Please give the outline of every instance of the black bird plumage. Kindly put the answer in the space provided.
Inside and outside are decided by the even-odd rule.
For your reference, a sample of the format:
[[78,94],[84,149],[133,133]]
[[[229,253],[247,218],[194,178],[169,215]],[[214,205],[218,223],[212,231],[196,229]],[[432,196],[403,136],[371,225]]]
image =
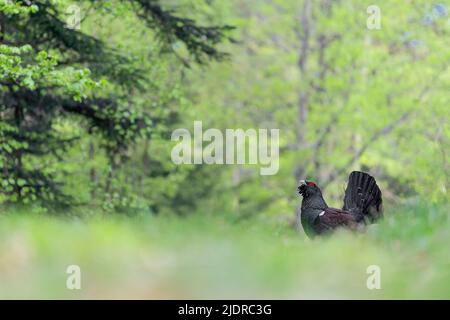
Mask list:
[[382,209],[382,194],[374,178],[365,172],[353,171],[350,175],[344,197],[344,204],[342,209],[329,208],[326,203],[319,188],[313,181],[301,180],[298,190],[303,198],[301,208],[301,223],[306,233],[309,237],[329,233],[336,229],[341,227],[355,230],[364,225],[375,223],[383,216]]

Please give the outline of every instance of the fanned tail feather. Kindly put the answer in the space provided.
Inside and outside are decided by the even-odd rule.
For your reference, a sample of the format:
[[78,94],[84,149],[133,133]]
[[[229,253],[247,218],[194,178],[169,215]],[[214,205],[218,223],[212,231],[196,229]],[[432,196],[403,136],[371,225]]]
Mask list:
[[345,191],[344,203],[343,210],[348,211],[354,214],[358,221],[364,221],[368,223],[374,223],[383,216],[382,209],[382,194],[374,178],[365,172],[354,171],[350,174],[347,187]]

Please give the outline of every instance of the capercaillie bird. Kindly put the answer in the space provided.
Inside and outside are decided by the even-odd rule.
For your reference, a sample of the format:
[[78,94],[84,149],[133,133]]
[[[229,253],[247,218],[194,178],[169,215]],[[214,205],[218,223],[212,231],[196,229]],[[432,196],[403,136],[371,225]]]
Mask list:
[[383,216],[382,203],[382,194],[374,178],[365,172],[354,171],[350,174],[344,197],[344,204],[342,209],[330,208],[323,198],[321,191],[315,182],[305,180],[301,180],[298,189],[299,193],[303,198],[302,202],[300,219],[304,230],[308,237],[312,238],[317,235],[327,234],[338,228],[345,228],[355,230],[378,221]]

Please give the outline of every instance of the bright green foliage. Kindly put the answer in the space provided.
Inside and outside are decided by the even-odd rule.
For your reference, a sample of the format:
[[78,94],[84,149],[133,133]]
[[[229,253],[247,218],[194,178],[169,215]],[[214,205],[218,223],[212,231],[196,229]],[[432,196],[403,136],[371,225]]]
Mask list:
[[[88,96],[86,93],[100,85],[89,78],[91,72],[87,69],[75,69],[71,67],[56,69],[57,64],[57,56],[50,56],[45,50],[34,54],[33,49],[30,45],[25,45],[21,47],[16,47],[1,45],[0,50],[1,75],[0,80],[4,83],[11,82],[15,84],[17,88],[21,87],[34,90],[39,87],[53,87],[60,88],[72,96],[73,100],[80,101]],[[28,64],[26,61],[32,61]]]
[[[264,214],[278,220],[281,216],[292,217],[300,201],[296,192],[297,180],[305,178],[316,181],[325,191],[325,196],[331,206],[342,206],[342,198],[348,174],[355,169],[371,172],[381,184],[386,205],[422,196],[430,201],[448,198],[449,179],[448,150],[450,145],[448,106],[450,102],[448,94],[450,75],[449,61],[450,53],[448,14],[450,4],[446,3],[447,13],[440,7],[427,1],[402,2],[384,1],[377,4],[369,1],[306,1],[309,5],[306,10],[304,1],[237,1],[215,2],[214,8],[223,23],[235,25],[237,44],[227,49],[233,53],[231,63],[215,64],[206,77],[202,70],[192,72],[190,80],[195,82],[190,88],[196,110],[186,122],[186,126],[191,125],[193,119],[203,119],[205,127],[230,128],[280,128],[280,172],[274,176],[259,177],[257,168],[248,167],[216,168],[228,170],[228,178],[220,183],[228,186],[222,197],[229,196],[230,211],[239,212],[242,216]],[[366,25],[369,16],[366,9],[373,4],[378,5],[381,11],[381,29],[369,30]]]
[[[43,127],[50,124],[38,115],[34,121],[43,121],[43,123],[32,124],[27,118],[36,110],[26,111],[30,106],[23,105],[30,102],[27,92],[37,92],[48,88],[65,93],[75,101],[81,101],[93,89],[100,85],[90,78],[90,71],[86,69],[76,69],[72,67],[57,68],[57,55],[49,55],[45,50],[38,51],[29,44],[20,47],[0,44],[0,75],[1,92],[3,103],[1,111],[0,128],[0,159],[2,190],[3,195],[0,200],[29,203],[40,198],[50,202],[61,195],[51,180],[53,178],[42,170],[27,167],[25,156],[29,155],[56,152],[57,144],[66,142],[57,138],[54,134]],[[20,15],[22,19],[38,11],[36,6],[24,7],[18,3],[13,4],[3,4],[1,8],[5,15],[2,19],[7,17],[13,19]]]
[[[0,263],[0,298],[385,298],[449,298],[450,261],[448,257],[449,229],[448,207],[450,134],[449,127],[450,1],[282,0],[52,0],[12,1],[0,0]],[[373,173],[383,193],[385,220],[360,235],[343,232],[309,242],[297,228],[295,216],[301,201],[296,189],[300,177],[318,182],[329,205],[341,207],[347,176],[353,169]],[[192,129],[194,120],[202,120],[204,129],[280,129],[280,170],[275,176],[260,176],[258,165],[175,165],[171,160],[171,133],[178,128]],[[69,264],[81,265],[83,277],[83,291],[65,289],[66,269]],[[367,290],[367,269],[371,265],[381,266],[382,290]],[[380,29],[367,28],[371,4],[380,7]],[[57,220],[51,213],[66,217]]]
[[[194,20],[181,17],[170,10],[166,10],[156,1],[79,1],[75,2],[41,0],[32,3],[8,2],[0,7],[1,40],[0,51],[0,92],[3,103],[1,114],[1,160],[0,175],[5,186],[0,201],[8,203],[40,203],[45,206],[89,203],[108,209],[116,210],[121,208],[150,210],[151,203],[138,199],[135,190],[141,188],[133,182],[128,189],[122,186],[128,182],[121,179],[120,167],[128,160],[130,150],[138,140],[150,141],[154,136],[167,134],[167,126],[176,120],[177,114],[166,105],[178,99],[175,81],[152,79],[150,75],[165,68],[175,68],[176,75],[187,62],[164,57],[160,51],[177,43],[185,46],[185,53],[197,63],[223,58],[225,54],[214,47],[227,37],[228,26],[198,26]],[[154,40],[154,46],[149,49],[136,40],[130,48],[124,47],[127,35],[119,32],[118,43],[113,43],[115,35],[98,35],[99,24],[112,17],[130,25],[132,31],[138,29]],[[88,145],[88,156],[98,167],[84,167],[79,156],[83,154],[86,141]],[[77,23],[87,25],[92,18],[91,29],[79,29]],[[78,192],[72,188],[72,182],[84,192]],[[154,170],[153,177],[163,174]],[[78,159],[70,158],[70,154],[77,155]],[[82,172],[81,179],[75,176]]]
[[16,15],[22,15],[30,13],[34,13],[38,11],[38,6],[34,4],[28,6],[24,6],[22,1],[1,0],[0,3],[0,11],[9,16]]
[[[4,2],[2,10],[8,22],[1,47],[2,92],[7,92],[4,81],[15,82],[23,99],[26,90],[41,93],[23,105],[34,106],[41,97],[51,92],[50,108],[44,112],[51,120],[39,121],[39,148],[33,148],[29,141],[37,141],[27,129],[27,141],[10,138],[20,133],[13,113],[2,113],[1,132],[2,146],[1,163],[28,171],[38,170],[54,189],[67,196],[62,202],[124,213],[188,213],[208,210],[242,221],[254,215],[276,222],[291,223],[300,201],[296,191],[297,179],[306,178],[317,181],[330,205],[341,206],[347,175],[354,169],[370,171],[380,184],[387,210],[392,205],[424,198],[434,202],[448,199],[449,177],[448,157],[449,141],[448,117],[449,57],[448,3],[386,1],[378,4],[381,14],[380,30],[367,28],[370,1],[288,0],[255,0],[205,1],[201,0],[79,1],[55,1],[33,1],[38,8]],[[170,133],[178,127],[192,128],[193,120],[203,120],[203,128],[280,128],[280,170],[275,176],[260,176],[256,166],[178,166],[172,163]],[[2,202],[16,202],[22,197],[17,191],[27,178],[17,173],[3,173]],[[66,23],[73,20],[74,4],[80,6],[80,30],[67,28]],[[5,156],[22,149],[22,160]]]

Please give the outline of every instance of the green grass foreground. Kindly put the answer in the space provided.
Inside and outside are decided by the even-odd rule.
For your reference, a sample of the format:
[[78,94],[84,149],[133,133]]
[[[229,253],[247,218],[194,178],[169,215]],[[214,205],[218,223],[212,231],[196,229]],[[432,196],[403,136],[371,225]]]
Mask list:
[[[22,212],[4,212],[0,214],[0,298],[59,298],[66,299],[89,298],[210,298],[286,298],[290,299],[329,298],[373,299],[382,298],[427,298],[450,299],[450,257],[448,247],[450,236],[448,206],[415,205],[390,210],[382,223],[364,234],[338,233],[329,238],[310,241],[292,229],[271,227],[256,219],[233,225],[226,220],[196,215],[187,218],[171,217],[153,217],[85,219],[78,220],[29,215]],[[73,264],[81,266],[82,290],[66,290],[66,267]],[[381,269],[381,290],[368,290],[366,286],[367,275],[366,270],[369,265],[378,265]]]

